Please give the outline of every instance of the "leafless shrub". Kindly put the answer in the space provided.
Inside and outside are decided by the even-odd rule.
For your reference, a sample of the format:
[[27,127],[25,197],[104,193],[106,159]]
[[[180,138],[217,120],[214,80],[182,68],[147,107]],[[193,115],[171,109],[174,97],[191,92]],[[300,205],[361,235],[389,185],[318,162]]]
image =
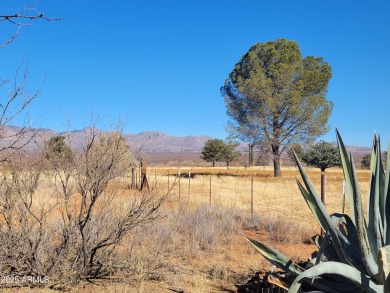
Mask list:
[[0,182],[0,244],[3,250],[2,256],[0,258],[0,275],[11,275],[9,274],[42,276],[46,274],[45,261],[41,249],[47,239],[46,234],[47,217],[54,205],[50,204],[38,204],[36,200],[37,196],[37,190],[41,177],[41,173],[32,168],[20,170],[17,166],[9,166],[10,172],[1,175]]
[[311,237],[312,236],[312,231],[301,225],[295,223],[292,225],[290,220],[288,219],[268,218],[264,223],[263,229],[268,232],[268,236],[270,240],[277,242],[287,243],[291,244],[294,243],[301,243],[310,242]]
[[166,197],[149,192],[130,191],[117,184],[113,183],[113,179],[120,177],[134,164],[133,157],[120,133],[121,132],[99,133],[88,130],[88,142],[84,149],[69,156],[46,156],[47,163],[52,165],[43,172],[35,166],[30,167],[14,162],[9,162],[0,175],[0,244],[3,253],[0,257],[0,275],[35,276],[50,276],[54,289],[77,283],[81,280],[102,277],[113,274],[118,270],[122,256],[118,252],[124,237],[135,228],[152,222],[160,216],[158,211]]
[[251,215],[247,213],[242,219],[241,223],[243,230],[256,231],[263,231],[267,233],[269,240],[276,242],[287,243],[291,244],[294,243],[305,243],[311,240],[312,232],[313,231],[304,226],[294,223],[294,225],[291,224],[291,220],[282,217],[278,218],[256,214]]
[[261,230],[263,225],[262,220],[263,220],[260,216],[259,214],[255,214],[251,215],[247,214],[242,219],[242,227],[244,230],[255,231],[259,231]]
[[102,277],[111,273],[110,262],[115,254],[116,245],[123,239],[128,232],[138,226],[154,220],[158,215],[158,210],[165,198],[151,193],[144,193],[132,192],[131,196],[128,196],[128,191],[119,189],[117,185],[109,185],[112,180],[124,174],[135,163],[131,153],[120,132],[114,132],[107,134],[96,132],[94,128],[88,128],[85,133],[88,142],[83,150],[75,153],[65,166],[53,162],[52,169],[55,187],[58,193],[63,199],[61,206],[61,222],[60,226],[61,236],[58,240],[60,244],[57,249],[56,261],[53,265],[53,272],[63,276],[62,267],[69,267],[74,274],[69,275],[69,279]]
[[180,247],[180,242],[177,237],[178,236],[174,218],[169,215],[155,223],[140,227],[133,231],[125,242],[125,248],[122,254],[123,261],[122,266],[122,272],[126,275],[129,280],[133,280],[139,283],[149,279],[158,280],[166,276],[165,272],[174,266],[173,264],[174,260],[177,256],[177,252]]

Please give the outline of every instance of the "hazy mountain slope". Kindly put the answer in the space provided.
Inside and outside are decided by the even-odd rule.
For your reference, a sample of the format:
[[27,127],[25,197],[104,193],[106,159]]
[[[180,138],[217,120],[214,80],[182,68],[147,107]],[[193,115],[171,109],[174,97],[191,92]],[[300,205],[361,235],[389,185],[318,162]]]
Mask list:
[[[158,131],[145,131],[137,134],[124,134],[124,136],[129,145],[136,150],[141,150],[144,152],[200,152],[202,149],[206,141],[212,137],[206,136],[197,136],[191,135],[183,137],[174,136]],[[31,129],[19,143],[23,144],[30,139],[33,134],[35,134],[35,136],[27,146],[25,150],[30,151],[42,146],[44,142],[54,135],[64,135],[73,148],[82,148],[86,143],[88,135],[91,129],[87,128],[81,130],[77,130],[58,133],[52,130],[39,128],[40,129]],[[12,126],[5,126],[3,133],[6,133],[0,141],[0,147],[9,144],[14,139],[14,135],[20,131],[20,127]],[[358,154],[370,153],[371,149],[370,147],[351,146],[346,146],[350,152]],[[239,148],[242,152],[247,150],[246,144],[242,143]],[[95,129],[98,133],[103,131]]]

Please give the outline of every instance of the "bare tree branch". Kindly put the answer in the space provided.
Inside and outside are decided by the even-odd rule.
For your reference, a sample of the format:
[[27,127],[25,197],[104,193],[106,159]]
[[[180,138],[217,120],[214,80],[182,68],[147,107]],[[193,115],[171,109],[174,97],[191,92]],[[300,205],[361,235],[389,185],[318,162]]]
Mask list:
[[19,35],[21,27],[25,26],[29,26],[33,25],[34,20],[38,20],[55,21],[61,20],[61,18],[53,18],[45,16],[45,14],[41,12],[35,7],[26,7],[17,12],[19,13],[11,14],[0,15],[0,22],[7,22],[11,24],[16,26],[17,28],[14,34],[7,40],[0,45],[0,49],[2,49],[6,46],[14,41]]
[[13,14],[4,15],[0,15],[0,22],[9,22],[18,26],[28,26],[32,25],[34,20],[39,19],[45,20],[48,21],[54,21],[61,20],[61,18],[53,18],[45,16],[45,14],[39,11],[37,8],[33,7],[24,7],[19,13]]

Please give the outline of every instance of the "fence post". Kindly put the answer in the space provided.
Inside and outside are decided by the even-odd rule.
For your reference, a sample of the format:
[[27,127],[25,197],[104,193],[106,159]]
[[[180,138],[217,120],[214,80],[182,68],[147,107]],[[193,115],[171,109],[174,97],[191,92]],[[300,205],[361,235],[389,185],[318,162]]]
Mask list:
[[170,176],[169,172],[170,174],[169,170],[169,168],[167,172],[168,182],[168,191],[169,193],[170,185],[170,181],[169,183]]
[[141,166],[140,165],[138,172],[139,170],[139,177],[138,175],[139,183],[138,181],[139,186],[141,186],[141,182],[142,178],[141,174],[142,174]]
[[131,174],[131,189],[134,189],[135,187],[135,169],[136,168],[132,167]]
[[211,206],[211,196],[212,190],[211,186],[212,182],[212,175],[210,172],[210,183],[209,187],[210,185],[209,192],[209,203]]
[[253,220],[253,173],[251,176],[251,220]]
[[181,193],[181,182],[180,177],[181,179],[180,166],[178,169],[178,177],[179,183],[178,181],[179,187],[179,199],[180,201]]
[[190,188],[191,184],[191,170],[189,170],[188,177],[188,199],[190,196],[190,190],[191,186]]

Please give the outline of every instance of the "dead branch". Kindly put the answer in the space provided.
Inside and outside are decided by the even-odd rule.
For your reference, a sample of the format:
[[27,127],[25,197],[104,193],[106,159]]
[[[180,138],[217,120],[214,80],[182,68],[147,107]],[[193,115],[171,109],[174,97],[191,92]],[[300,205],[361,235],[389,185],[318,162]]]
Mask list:
[[10,36],[9,39],[4,42],[0,45],[0,49],[2,49],[6,46],[14,41],[19,35],[21,27],[26,26],[31,26],[35,20],[39,19],[37,20],[56,21],[61,20],[61,18],[53,18],[45,16],[45,14],[41,12],[36,8],[32,7],[28,7],[21,10],[20,12],[13,14],[0,15],[0,22],[8,22],[17,27],[15,33]]

